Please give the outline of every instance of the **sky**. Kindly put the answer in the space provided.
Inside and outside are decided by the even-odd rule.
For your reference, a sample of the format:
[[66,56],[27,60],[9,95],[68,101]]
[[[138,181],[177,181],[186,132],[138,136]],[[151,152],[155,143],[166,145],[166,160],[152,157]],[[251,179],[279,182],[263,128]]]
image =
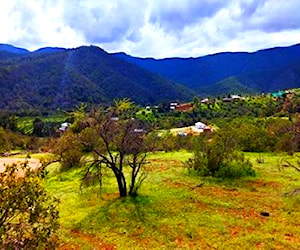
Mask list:
[[96,45],[109,52],[124,52],[132,56],[161,58],[170,57],[195,57],[227,51],[243,51],[252,52],[262,49],[280,46],[287,46],[300,43],[300,0],[295,0],[0,0],[0,43],[6,43],[28,49],[32,51],[42,47],[59,47],[72,48],[84,45]]

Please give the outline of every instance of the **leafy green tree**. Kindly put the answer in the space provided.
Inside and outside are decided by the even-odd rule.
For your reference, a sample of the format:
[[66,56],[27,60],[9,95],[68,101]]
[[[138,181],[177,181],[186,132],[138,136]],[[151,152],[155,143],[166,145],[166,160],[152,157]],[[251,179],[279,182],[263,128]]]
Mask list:
[[49,196],[45,190],[41,179],[44,175],[44,169],[33,170],[25,163],[18,165],[14,164],[6,167],[5,171],[0,173],[0,249],[50,249],[54,248],[57,242],[55,238],[54,233],[59,227],[58,219],[57,200]]
[[82,144],[80,141],[79,135],[74,133],[71,131],[66,131],[58,140],[54,140],[52,143],[52,152],[59,157],[58,158],[58,159],[54,161],[59,161],[61,164],[61,170],[64,171],[69,169],[73,167],[80,167],[81,165],[81,159],[83,155]]
[[87,105],[85,104],[81,104],[77,106],[76,110],[75,110],[69,114],[70,117],[73,122],[70,126],[69,128],[74,132],[78,133],[79,132],[83,129],[84,125],[82,123],[86,115],[86,111]]
[[274,150],[288,152],[286,153],[292,154],[300,150],[300,122],[299,118],[294,121],[286,119],[276,118],[278,119],[270,119],[267,123],[267,130],[270,136],[274,142]]
[[114,108],[115,108],[120,112],[129,110],[133,108],[134,106],[134,102],[133,102],[128,98],[122,98],[124,99],[120,99],[114,100]]
[[254,124],[248,123],[246,119],[243,123],[238,126],[234,128],[236,133],[237,142],[239,146],[239,147],[242,151],[251,152],[262,152],[270,150],[270,148],[268,144],[270,141],[266,128],[263,126],[259,126],[258,124]]
[[122,98],[124,99],[120,99],[114,100],[114,106],[110,108],[110,110],[113,114],[115,116],[122,119],[129,119],[134,117],[137,110],[137,108],[135,104],[128,98]]
[[3,129],[8,129],[12,131],[17,131],[17,119],[15,115],[11,113],[6,110],[2,110],[1,112],[0,110],[0,127],[5,128]]

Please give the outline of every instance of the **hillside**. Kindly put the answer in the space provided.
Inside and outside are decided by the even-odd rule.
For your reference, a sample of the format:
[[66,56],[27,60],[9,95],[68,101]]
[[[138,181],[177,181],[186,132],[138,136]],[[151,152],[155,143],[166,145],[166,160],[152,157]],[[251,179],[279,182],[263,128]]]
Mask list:
[[241,52],[237,53],[222,53],[195,58],[144,59],[132,57],[123,53],[110,54],[95,46],[85,46],[73,49],[45,47],[32,52],[6,44],[0,44],[0,93],[2,97],[0,101],[0,107],[19,112],[38,111],[50,111],[58,109],[71,109],[82,102],[92,104],[110,104],[113,99],[128,97],[138,104],[153,104],[162,102],[191,100],[194,95],[207,96],[225,95],[229,93],[244,94],[251,94],[261,92],[272,92],[280,89],[295,88],[300,86],[300,45],[262,50],[252,53]]
[[221,96],[227,93],[236,93],[244,95],[245,94],[255,94],[255,90],[252,89],[242,84],[240,80],[235,77],[229,77],[218,82],[211,84],[206,87],[204,87],[197,89],[197,92],[202,96]]
[[[273,91],[284,88],[300,87],[300,75],[299,71],[300,65],[300,44],[289,47],[281,47],[263,50],[252,53],[239,52],[235,53],[221,53],[195,58],[175,58],[161,59],[157,60],[152,58],[138,58],[129,56],[123,53],[117,53],[113,55],[117,57],[174,81],[182,84],[195,90],[200,94],[208,94],[212,95],[221,93],[222,86],[227,82],[227,86],[226,91],[231,92],[235,91],[242,92],[247,88],[252,92],[264,92]],[[243,86],[238,90],[235,82],[232,88],[230,83],[233,78],[238,79],[238,82]]]
[[0,108],[7,108],[14,111],[18,111],[36,109],[54,110],[58,108],[67,109],[75,107],[78,103],[84,102],[92,104],[111,103],[113,99],[128,97],[137,103],[142,104],[151,104],[165,101],[180,100],[189,100],[195,93],[169,80],[164,79],[155,74],[146,71],[134,65],[123,61],[110,55],[103,50],[95,46],[85,47],[81,47],[74,49],[46,48],[34,52],[22,53],[18,53],[2,51],[0,45],[0,93],[2,97],[0,103]]

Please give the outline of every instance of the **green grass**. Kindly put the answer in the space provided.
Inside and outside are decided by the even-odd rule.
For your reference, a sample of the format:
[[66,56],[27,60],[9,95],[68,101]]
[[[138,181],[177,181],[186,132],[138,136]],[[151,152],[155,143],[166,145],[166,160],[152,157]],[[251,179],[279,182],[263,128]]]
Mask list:
[[[192,155],[184,151],[176,152],[151,154],[148,158],[149,162],[146,166],[148,176],[137,197],[118,199],[117,187],[110,172],[106,171],[103,189],[101,195],[97,187],[79,189],[82,170],[75,169],[66,173],[51,171],[46,181],[46,186],[50,193],[61,199],[59,207],[61,227],[59,234],[61,238],[61,249],[111,249],[115,247],[119,249],[264,249],[300,249],[300,194],[293,196],[285,195],[296,188],[300,188],[300,174],[294,170],[287,168],[282,171],[278,169],[278,162],[282,156],[274,154],[263,154],[247,153],[259,176],[252,178],[226,181],[213,178],[203,178],[189,175],[182,166],[182,162]],[[256,161],[257,157],[262,157],[265,161],[259,165]],[[263,217],[260,212],[270,212],[270,217]],[[287,160],[294,161],[290,156]],[[58,168],[52,165],[52,170]]]

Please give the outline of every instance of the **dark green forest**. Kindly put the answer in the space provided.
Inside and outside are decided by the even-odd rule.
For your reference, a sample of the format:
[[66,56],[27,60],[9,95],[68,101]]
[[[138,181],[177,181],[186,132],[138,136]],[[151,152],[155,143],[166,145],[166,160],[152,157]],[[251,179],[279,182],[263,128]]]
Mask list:
[[249,95],[273,92],[284,89],[295,88],[299,86],[299,45],[264,50],[253,53],[222,53],[196,58],[145,59],[131,57],[122,53],[110,54],[95,46],[83,46],[75,49],[53,48],[42,48],[33,52],[7,45],[0,45],[0,93],[2,97],[0,101],[0,108],[23,114],[38,114],[54,113],[59,109],[70,111],[82,102],[91,105],[112,105],[114,99],[129,98],[138,105],[152,105],[167,102],[178,102],[189,101],[193,96],[204,97],[215,97],[230,94],[238,94]]

